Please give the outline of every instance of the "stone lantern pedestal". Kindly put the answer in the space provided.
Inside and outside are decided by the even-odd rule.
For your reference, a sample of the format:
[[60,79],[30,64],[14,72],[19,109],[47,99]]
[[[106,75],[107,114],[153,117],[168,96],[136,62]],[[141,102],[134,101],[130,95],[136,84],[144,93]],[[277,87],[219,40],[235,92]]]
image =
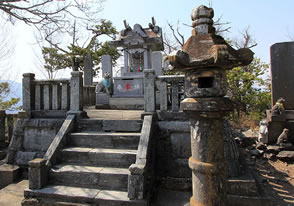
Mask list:
[[224,117],[228,111],[232,110],[232,105],[229,99],[221,97],[217,98],[186,98],[181,103],[181,109],[189,116],[191,132],[191,145],[192,155],[189,159],[189,166],[192,170],[193,196],[190,201],[191,206],[205,205],[226,206],[225,182],[226,180],[225,170],[224,147],[224,140],[223,136],[224,132]]

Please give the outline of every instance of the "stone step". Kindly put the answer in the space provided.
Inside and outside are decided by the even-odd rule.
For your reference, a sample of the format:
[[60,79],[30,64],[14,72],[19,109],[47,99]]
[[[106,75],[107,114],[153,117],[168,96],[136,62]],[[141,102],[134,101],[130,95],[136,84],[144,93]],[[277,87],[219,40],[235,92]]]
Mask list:
[[105,189],[124,191],[127,191],[129,170],[126,168],[118,168],[96,167],[89,166],[71,165],[61,165],[63,164],[54,166],[50,171],[50,184],[61,185],[72,186],[88,188]]
[[74,147],[70,147],[62,150],[62,162],[64,163],[77,164],[79,165],[109,167],[123,167],[128,168],[131,164],[135,163],[136,158],[137,150],[115,149],[94,148]]
[[99,132],[101,133],[93,132],[81,132],[79,133],[70,133],[68,137],[70,146],[87,147],[111,148],[122,149],[137,149],[138,147],[140,137],[141,133],[109,133]]
[[97,119],[80,119],[78,122],[77,132],[78,131],[94,131],[98,132],[102,130],[102,124],[103,120]]
[[104,190],[85,188],[74,187],[53,185],[49,185],[42,189],[37,190],[33,190],[27,189],[23,192],[26,199],[31,198],[46,198],[52,200],[67,202],[76,203],[87,203],[92,205],[107,206],[147,206],[147,202],[143,200],[129,200],[128,195],[127,197],[127,192],[110,190]]
[[127,132],[140,132],[141,130],[142,124],[142,120],[103,120],[102,125],[103,123],[103,128],[101,128],[105,131],[110,131]]
[[92,118],[94,119],[83,119],[79,120],[77,130],[78,132],[85,131],[97,131],[95,132],[104,131],[110,131],[129,132],[140,132],[141,130],[142,124],[142,120],[106,120],[96,119]]

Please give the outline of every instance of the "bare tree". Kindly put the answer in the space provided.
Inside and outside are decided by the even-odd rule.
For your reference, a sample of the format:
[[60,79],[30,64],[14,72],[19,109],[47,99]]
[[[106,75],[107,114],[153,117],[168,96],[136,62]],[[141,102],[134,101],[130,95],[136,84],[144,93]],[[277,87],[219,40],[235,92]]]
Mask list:
[[[0,0],[0,14],[2,18],[9,22],[13,24],[19,21],[23,22],[31,26],[35,27],[38,32],[38,36],[40,41],[50,37],[51,35],[52,39],[58,40],[60,35],[69,34],[72,32],[72,25],[76,22],[77,26],[86,28],[87,26],[94,25],[98,22],[99,18],[98,14],[103,9],[102,4],[105,0],[92,0],[88,1],[74,0]],[[56,44],[60,42],[52,42]]]

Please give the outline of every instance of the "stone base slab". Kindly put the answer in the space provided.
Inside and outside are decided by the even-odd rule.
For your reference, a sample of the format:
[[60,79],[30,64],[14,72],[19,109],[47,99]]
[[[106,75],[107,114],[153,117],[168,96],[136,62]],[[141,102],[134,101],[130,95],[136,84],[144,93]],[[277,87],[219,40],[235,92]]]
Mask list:
[[5,164],[0,166],[0,188],[2,188],[18,180],[20,175],[20,168],[18,166],[14,165],[11,165]]

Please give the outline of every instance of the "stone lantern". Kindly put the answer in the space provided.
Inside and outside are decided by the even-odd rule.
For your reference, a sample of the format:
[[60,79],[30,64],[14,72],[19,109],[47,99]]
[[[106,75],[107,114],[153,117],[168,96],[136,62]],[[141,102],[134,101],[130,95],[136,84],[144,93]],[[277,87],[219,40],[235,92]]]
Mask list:
[[244,66],[249,64],[253,58],[253,52],[248,49],[243,49],[235,50],[220,36],[216,35],[212,19],[214,15],[213,9],[205,6],[200,6],[192,11],[192,24],[193,28],[192,35],[184,45],[182,49],[173,53],[169,57],[169,61],[175,71],[180,71],[185,73],[185,98],[181,103],[181,109],[190,117],[192,155],[189,159],[189,166],[192,170],[193,195],[190,200],[190,206],[226,206],[225,178],[224,141],[224,118],[227,113],[233,109],[231,101],[225,97],[227,90],[227,86],[226,71],[238,66]]

